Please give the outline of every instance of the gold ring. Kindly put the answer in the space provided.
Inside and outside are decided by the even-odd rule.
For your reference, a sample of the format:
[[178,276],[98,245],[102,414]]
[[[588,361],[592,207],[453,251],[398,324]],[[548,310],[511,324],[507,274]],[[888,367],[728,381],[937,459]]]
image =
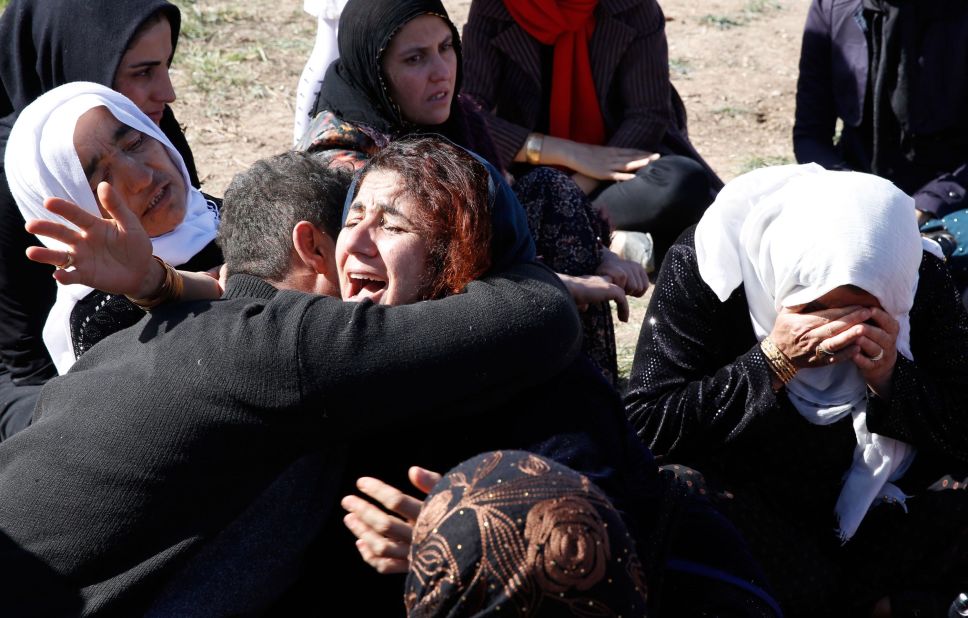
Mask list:
[[882,348],[878,353],[878,354],[872,357],[869,357],[869,361],[876,362],[882,359],[884,355],[884,349]]
[[54,266],[57,270],[64,270],[70,268],[74,263],[74,258],[72,252],[68,250],[66,251],[67,257],[66,261],[62,264]]
[[823,344],[819,344],[816,348],[815,352],[817,357],[833,357],[837,353],[830,351],[823,347]]

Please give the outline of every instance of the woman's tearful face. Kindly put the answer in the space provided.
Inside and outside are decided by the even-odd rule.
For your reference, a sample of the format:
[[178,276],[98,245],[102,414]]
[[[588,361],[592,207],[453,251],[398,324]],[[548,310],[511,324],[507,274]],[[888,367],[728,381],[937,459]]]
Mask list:
[[397,305],[412,303],[422,299],[427,285],[427,243],[419,233],[414,219],[420,214],[402,190],[400,176],[395,172],[376,170],[369,173],[363,178],[336,244],[336,258],[342,298],[348,301],[359,301],[369,298],[376,304]]

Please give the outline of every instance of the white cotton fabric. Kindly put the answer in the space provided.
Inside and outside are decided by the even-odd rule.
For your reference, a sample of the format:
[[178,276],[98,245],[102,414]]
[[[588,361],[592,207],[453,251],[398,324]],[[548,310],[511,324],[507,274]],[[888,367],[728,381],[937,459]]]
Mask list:
[[[43,205],[46,198],[59,197],[73,202],[91,214],[102,216],[73,145],[74,126],[81,115],[95,107],[104,106],[121,122],[161,142],[181,171],[187,191],[187,206],[185,218],[173,231],[152,239],[154,254],[175,266],[185,263],[214,239],[218,224],[217,210],[192,186],[182,157],[161,130],[126,97],[102,85],[86,82],[74,82],[56,88],[42,95],[23,110],[10,133],[3,165],[11,191],[25,220],[42,219],[74,227],[70,222],[46,210]],[[44,340],[59,374],[65,373],[75,361],[70,330],[69,318],[76,302],[91,292],[92,288],[78,284],[66,286],[58,283],[57,298],[44,327]],[[65,245],[41,235],[40,241],[50,248],[62,250]]]
[[[896,350],[911,360],[909,312],[914,300],[923,249],[937,250],[921,242],[912,199],[886,180],[865,173],[829,171],[813,164],[763,168],[735,179],[725,187],[697,225],[695,240],[700,276],[722,302],[738,287],[743,284],[757,340],[768,337],[781,308],[807,304],[838,286],[851,284],[871,293],[900,324]],[[849,540],[876,499],[891,498],[903,502],[904,494],[890,482],[901,477],[915,454],[910,444],[869,432],[866,424],[867,386],[853,363],[839,363],[834,366],[800,370],[787,386],[788,397],[803,417],[813,424],[828,425],[851,414],[857,442],[852,465],[845,473],[843,488],[835,506],[842,540]]]

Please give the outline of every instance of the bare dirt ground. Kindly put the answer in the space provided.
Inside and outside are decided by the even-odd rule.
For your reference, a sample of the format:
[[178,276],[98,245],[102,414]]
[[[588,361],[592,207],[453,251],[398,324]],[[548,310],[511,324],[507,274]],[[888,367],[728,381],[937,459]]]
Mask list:
[[[183,10],[183,30],[173,67],[173,77],[179,97],[174,110],[185,127],[207,192],[221,196],[233,175],[257,159],[283,151],[291,146],[295,87],[315,37],[315,19],[302,11],[302,0],[277,0],[270,5],[258,0],[174,0]],[[791,136],[800,36],[808,5],[807,0],[665,0],[660,3],[666,15],[671,78],[687,105],[691,141],[725,180],[762,165],[792,162]],[[617,328],[620,364],[627,370],[647,303],[647,299],[634,301],[631,321]],[[465,22],[469,0],[443,0],[458,27]]]

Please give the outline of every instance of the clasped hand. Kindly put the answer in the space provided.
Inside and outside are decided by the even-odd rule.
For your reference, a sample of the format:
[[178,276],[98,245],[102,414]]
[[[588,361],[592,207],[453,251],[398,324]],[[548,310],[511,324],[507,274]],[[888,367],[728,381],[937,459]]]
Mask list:
[[853,305],[810,312],[800,312],[798,308],[786,308],[782,309],[769,336],[775,344],[791,361],[797,369],[821,367],[851,361],[860,371],[865,381],[876,394],[888,398],[890,381],[897,358],[896,342],[899,330],[898,322],[882,308]]

